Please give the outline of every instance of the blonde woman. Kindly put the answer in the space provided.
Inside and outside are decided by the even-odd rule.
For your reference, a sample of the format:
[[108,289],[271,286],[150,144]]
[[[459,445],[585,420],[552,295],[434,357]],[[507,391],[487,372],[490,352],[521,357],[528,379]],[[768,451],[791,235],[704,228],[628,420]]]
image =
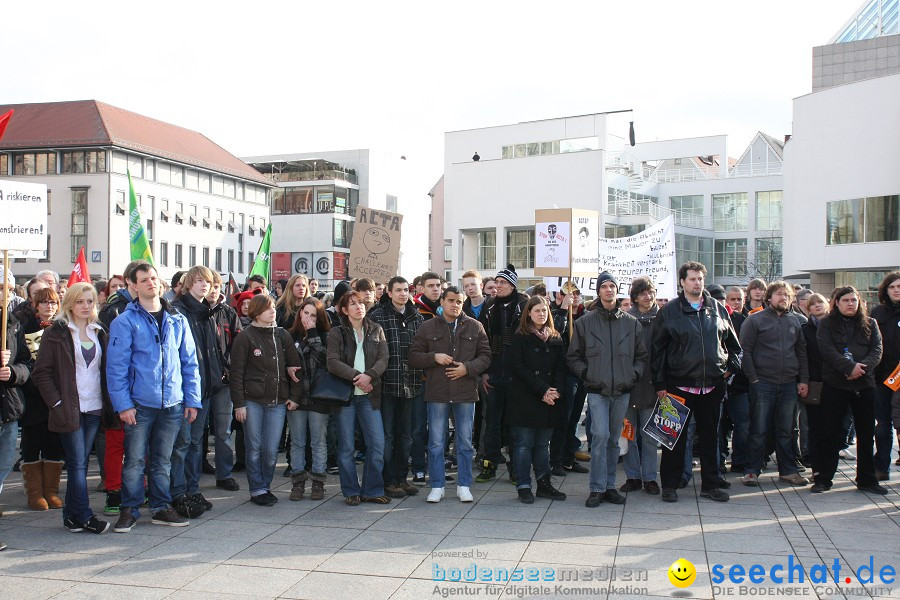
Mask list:
[[288,281],[287,286],[283,293],[276,303],[276,322],[278,326],[288,330],[292,327],[301,305],[306,298],[310,297],[309,281],[306,275],[299,274],[295,274]]
[[63,297],[61,310],[52,326],[45,331],[32,377],[50,411],[48,428],[59,435],[66,457],[68,482],[63,510],[64,526],[72,532],[88,531],[98,534],[107,532],[111,524],[96,517],[90,507],[86,478],[88,458],[103,417],[112,417],[112,410],[106,390],[105,363],[108,336],[97,320],[97,292],[91,284],[82,282],[72,285]]

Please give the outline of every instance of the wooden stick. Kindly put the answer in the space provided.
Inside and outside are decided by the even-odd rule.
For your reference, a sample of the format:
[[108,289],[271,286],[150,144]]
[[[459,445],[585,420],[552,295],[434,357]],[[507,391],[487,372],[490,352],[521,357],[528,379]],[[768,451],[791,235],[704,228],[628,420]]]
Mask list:
[[[567,309],[568,313],[569,335],[571,343],[573,336],[574,332],[573,313],[573,307],[571,301]],[[571,272],[567,281],[567,288],[571,294],[572,293],[571,278]],[[574,295],[573,298],[574,301]]]
[[9,271],[8,250],[3,249],[3,280],[1,285],[2,289],[2,304],[0,304],[2,308],[2,324],[0,324],[0,351],[7,351],[7,342],[8,302],[9,302],[7,281],[9,277]]

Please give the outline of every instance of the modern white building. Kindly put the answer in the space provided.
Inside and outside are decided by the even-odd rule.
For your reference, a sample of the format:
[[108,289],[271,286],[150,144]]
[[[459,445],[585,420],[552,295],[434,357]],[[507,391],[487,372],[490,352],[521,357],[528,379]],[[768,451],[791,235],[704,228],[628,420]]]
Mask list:
[[0,115],[11,109],[16,110],[0,145],[0,177],[45,184],[48,189],[48,245],[44,258],[16,258],[11,268],[21,282],[43,269],[55,270],[64,278],[69,275],[81,246],[85,247],[89,270],[94,278],[120,273],[131,259],[128,232],[128,181],[126,172],[130,170],[151,248],[161,277],[167,280],[177,271],[201,264],[225,273],[231,271],[240,283],[249,271],[269,216],[267,195],[275,185],[202,134],[97,101],[89,100],[0,106]]
[[421,245],[415,246],[416,230],[422,231],[427,225],[428,208],[422,199],[422,193],[410,185],[409,165],[404,157],[366,149],[244,157],[244,161],[277,186],[272,201],[272,241],[273,279],[287,278],[298,272],[319,279],[321,289],[333,289],[334,284],[348,277],[349,252],[357,206],[361,206],[402,213],[404,217],[401,240],[400,273],[419,273],[426,269],[427,257]]
[[809,274],[812,289],[828,294],[835,286],[854,285],[871,301],[883,276],[900,265],[900,90],[900,30],[898,26],[899,0],[872,0],[863,5],[828,45],[813,49],[813,93],[794,99],[792,138],[785,148],[785,214],[784,241],[785,271],[790,274]]

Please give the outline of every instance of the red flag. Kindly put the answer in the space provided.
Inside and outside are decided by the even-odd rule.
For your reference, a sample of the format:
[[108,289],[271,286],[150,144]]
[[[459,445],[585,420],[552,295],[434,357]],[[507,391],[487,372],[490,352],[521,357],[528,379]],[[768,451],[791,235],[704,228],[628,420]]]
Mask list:
[[68,286],[69,287],[76,283],[81,282],[91,283],[91,279],[85,257],[84,247],[82,246],[79,253],[78,258],[69,277]]
[[14,112],[11,108],[8,112],[0,116],[0,138],[1,140]]

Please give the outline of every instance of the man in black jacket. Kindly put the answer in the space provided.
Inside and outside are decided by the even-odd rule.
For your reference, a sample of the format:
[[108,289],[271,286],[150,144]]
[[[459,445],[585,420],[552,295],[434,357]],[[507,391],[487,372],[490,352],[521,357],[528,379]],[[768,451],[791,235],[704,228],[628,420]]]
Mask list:
[[[706,266],[692,261],[683,264],[679,270],[679,283],[683,289],[675,300],[669,302],[659,311],[654,324],[651,374],[658,397],[665,398],[667,391],[684,399],[696,424],[696,432],[701,442],[700,454],[702,483],[701,496],[717,501],[727,501],[730,496],[719,487],[725,487],[718,473],[718,423],[727,380],[740,366],[739,357],[741,349],[725,307],[710,296],[704,289]],[[676,502],[678,485],[683,471],[686,436],[682,434],[672,451],[663,448],[660,469],[663,502]]]

